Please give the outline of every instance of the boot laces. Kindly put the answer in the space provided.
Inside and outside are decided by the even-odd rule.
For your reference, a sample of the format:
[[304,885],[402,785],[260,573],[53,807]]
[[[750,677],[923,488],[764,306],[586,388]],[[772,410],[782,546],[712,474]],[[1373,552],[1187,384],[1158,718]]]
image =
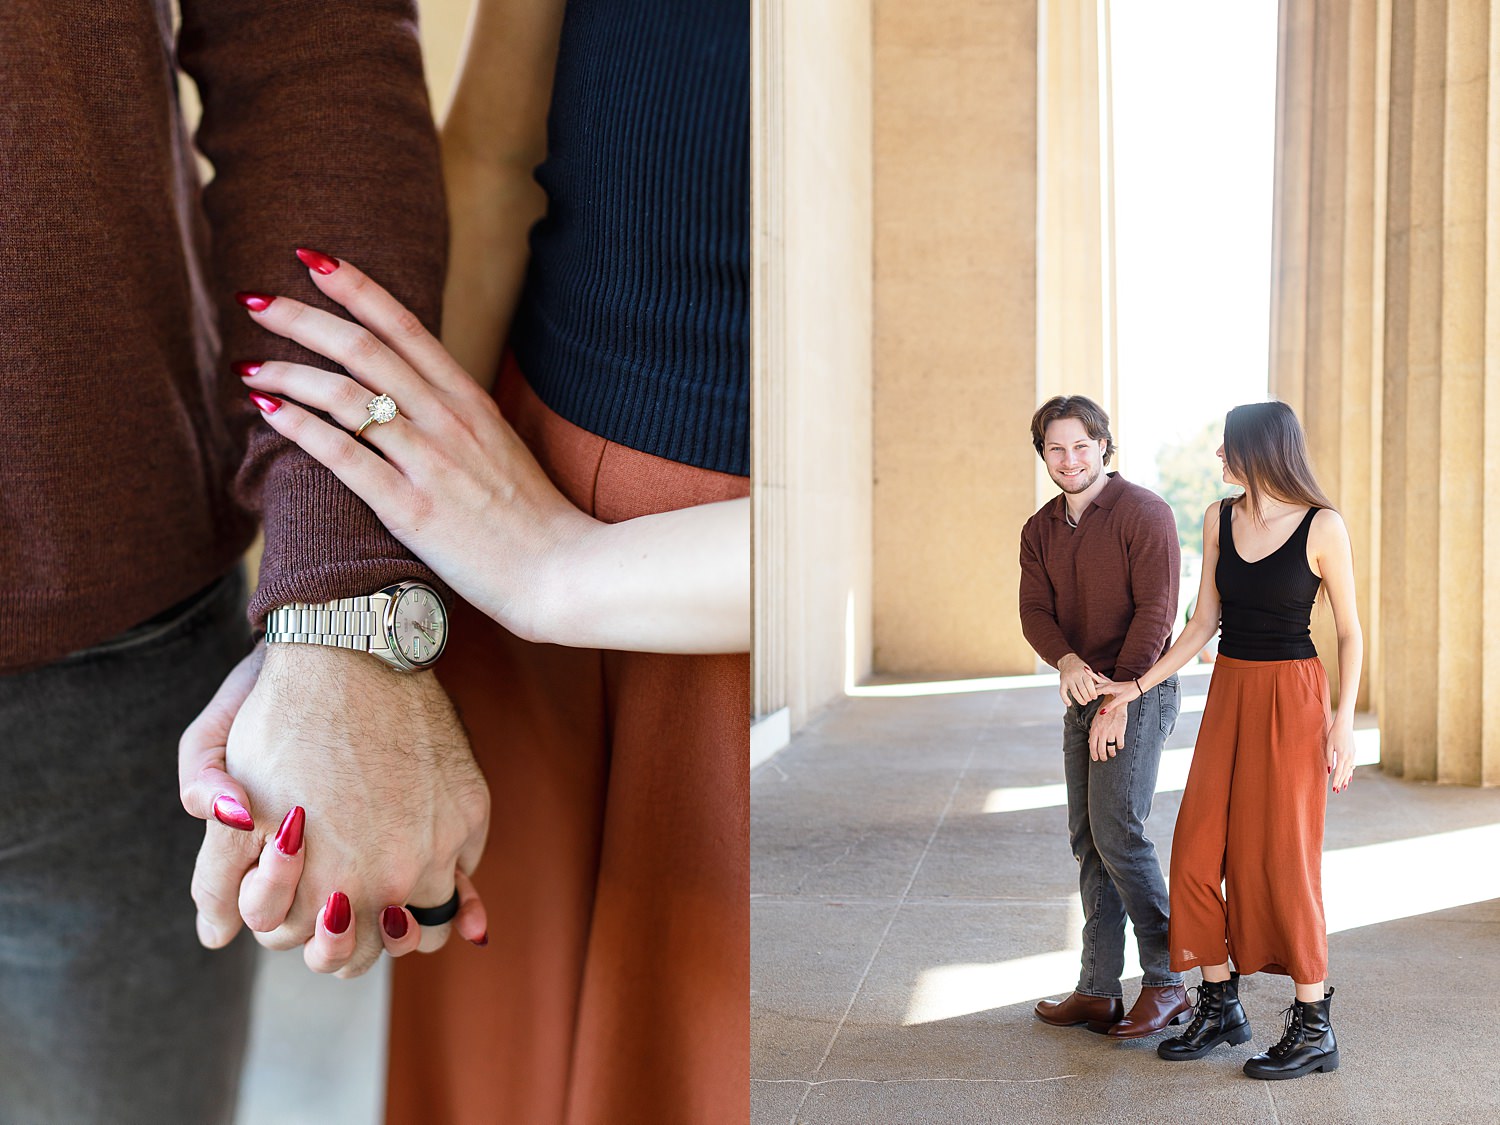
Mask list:
[[1190,1038],[1200,1032],[1208,1019],[1207,1006],[1207,996],[1205,990],[1200,986],[1191,986],[1188,990],[1194,1010],[1194,1015],[1188,1026],[1182,1034],[1186,1037]]
[[1304,1029],[1303,1013],[1299,1004],[1294,1000],[1290,1006],[1282,1011],[1284,1019],[1284,1031],[1281,1040],[1267,1052],[1278,1059],[1287,1055],[1302,1042]]

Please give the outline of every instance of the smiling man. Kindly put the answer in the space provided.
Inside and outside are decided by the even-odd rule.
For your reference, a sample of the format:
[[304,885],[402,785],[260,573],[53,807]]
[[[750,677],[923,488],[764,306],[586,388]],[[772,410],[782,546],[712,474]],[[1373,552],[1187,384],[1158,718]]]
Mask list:
[[[1161,497],[1105,469],[1115,453],[1106,413],[1084,396],[1057,396],[1045,402],[1032,418],[1032,441],[1060,492],[1025,523],[1021,537],[1020,617],[1026,638],[1041,657],[1060,671],[1060,692],[1065,705],[1063,747],[1071,847],[1080,865],[1080,887],[1084,918],[1081,972],[1077,989],[1062,1001],[1040,1001],[1035,1012],[1045,1022],[1061,1026],[1082,1025],[1120,1040],[1156,1033],[1191,1010],[1179,975],[1170,970],[1168,951],[1168,895],[1154,845],[1143,830],[1152,806],[1162,748],[1180,710],[1178,681],[1174,675],[1125,708],[1100,716],[1095,675],[1124,682],[1144,674],[1167,648],[1177,603],[1180,558],[1173,514]],[[1127,914],[1134,926],[1144,976],[1140,997],[1125,1016],[1121,988]]]

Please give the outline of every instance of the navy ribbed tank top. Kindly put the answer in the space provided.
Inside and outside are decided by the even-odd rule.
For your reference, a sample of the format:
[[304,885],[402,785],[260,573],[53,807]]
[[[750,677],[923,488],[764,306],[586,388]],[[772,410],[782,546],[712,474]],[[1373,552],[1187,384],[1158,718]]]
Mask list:
[[741,475],[749,473],[749,5],[743,0],[570,0],[566,5],[548,129],[548,153],[536,176],[548,195],[548,212],[532,231],[529,273],[509,338],[519,366],[543,402],[567,420],[614,442],[690,465]]
[[1311,508],[1288,540],[1272,554],[1252,564],[1242,559],[1235,548],[1232,531],[1232,504],[1221,502],[1218,560],[1215,577],[1222,608],[1219,653],[1232,658],[1253,661],[1304,659],[1318,655],[1310,636],[1310,615],[1321,581],[1307,563],[1306,548],[1310,527],[1318,508]]

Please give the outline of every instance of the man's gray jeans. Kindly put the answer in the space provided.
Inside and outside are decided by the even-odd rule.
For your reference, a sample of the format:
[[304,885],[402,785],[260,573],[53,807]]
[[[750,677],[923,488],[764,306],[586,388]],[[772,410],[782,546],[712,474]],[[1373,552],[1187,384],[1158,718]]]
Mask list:
[[179,805],[176,765],[178,738],[251,644],[243,614],[244,582],[238,572],[219,581],[172,615],[37,670],[0,677],[0,1124],[219,1123],[231,1120],[246,1032],[255,945],[243,934],[227,950],[207,951],[196,940],[189,880],[205,828]]
[[1169,968],[1168,893],[1154,844],[1145,834],[1145,823],[1150,814],[1163,744],[1173,729],[1180,708],[1179,679],[1174,675],[1128,706],[1126,735],[1114,758],[1095,763],[1089,756],[1089,726],[1104,698],[1082,706],[1070,703],[1064,717],[1064,763],[1071,848],[1080,865],[1080,888],[1084,920],[1078,992],[1092,996],[1121,997],[1127,914],[1134,925],[1144,986],[1180,985],[1183,977]]

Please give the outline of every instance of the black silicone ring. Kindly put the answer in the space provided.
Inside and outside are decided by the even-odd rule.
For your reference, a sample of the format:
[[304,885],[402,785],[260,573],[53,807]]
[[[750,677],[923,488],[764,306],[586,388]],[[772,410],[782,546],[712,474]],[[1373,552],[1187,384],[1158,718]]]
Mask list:
[[440,906],[423,908],[408,904],[407,909],[420,926],[438,926],[450,922],[458,913],[460,898],[456,888],[451,898]]

